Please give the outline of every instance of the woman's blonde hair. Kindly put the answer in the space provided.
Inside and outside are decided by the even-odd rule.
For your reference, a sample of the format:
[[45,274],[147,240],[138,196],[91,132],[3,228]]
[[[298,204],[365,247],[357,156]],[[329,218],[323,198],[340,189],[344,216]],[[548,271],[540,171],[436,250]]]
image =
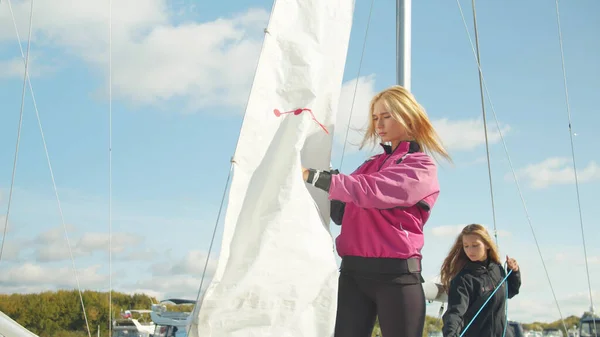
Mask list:
[[409,134],[419,145],[423,149],[431,154],[435,152],[451,162],[451,158],[445,149],[437,133],[431,123],[424,108],[419,104],[411,93],[402,86],[396,85],[384,90],[374,96],[370,102],[369,117],[369,125],[359,149],[362,149],[367,143],[371,143],[375,144],[378,137],[372,117],[375,104],[382,99],[383,104],[394,120],[398,122],[406,128]]
[[440,274],[441,282],[445,289],[449,290],[450,281],[459,273],[469,260],[463,249],[463,237],[466,235],[476,235],[482,240],[486,247],[488,259],[501,265],[498,249],[485,227],[479,224],[471,224],[464,227],[458,236],[448,255],[445,259],[442,265]]

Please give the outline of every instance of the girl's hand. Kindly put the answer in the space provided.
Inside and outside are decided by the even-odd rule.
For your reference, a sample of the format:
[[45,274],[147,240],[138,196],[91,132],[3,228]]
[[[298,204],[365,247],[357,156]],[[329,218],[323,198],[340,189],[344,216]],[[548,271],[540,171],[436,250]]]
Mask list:
[[508,268],[514,272],[516,272],[520,269],[519,268],[518,264],[514,258],[509,258],[508,254],[506,257],[507,259],[507,264]]

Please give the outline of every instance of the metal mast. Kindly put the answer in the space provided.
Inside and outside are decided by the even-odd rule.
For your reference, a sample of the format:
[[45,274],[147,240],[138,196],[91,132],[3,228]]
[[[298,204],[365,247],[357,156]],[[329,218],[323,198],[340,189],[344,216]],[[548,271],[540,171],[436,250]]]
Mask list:
[[396,49],[397,83],[410,91],[411,83],[411,10],[412,0],[397,0],[396,5],[397,12],[396,27]]

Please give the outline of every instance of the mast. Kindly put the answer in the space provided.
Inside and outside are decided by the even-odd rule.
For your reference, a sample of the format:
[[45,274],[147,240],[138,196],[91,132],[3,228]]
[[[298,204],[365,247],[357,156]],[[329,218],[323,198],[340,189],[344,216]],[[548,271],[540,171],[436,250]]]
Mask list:
[[411,81],[411,10],[412,0],[397,0],[396,3],[397,16],[396,21],[396,55],[397,77],[397,84],[404,86],[408,90],[410,91]]
[[[396,58],[397,84],[402,86],[411,92],[411,24],[412,0],[396,0]],[[447,296],[441,284],[429,281],[427,281],[422,284],[425,294],[426,301],[437,301],[442,303],[442,311],[443,305],[447,300]]]

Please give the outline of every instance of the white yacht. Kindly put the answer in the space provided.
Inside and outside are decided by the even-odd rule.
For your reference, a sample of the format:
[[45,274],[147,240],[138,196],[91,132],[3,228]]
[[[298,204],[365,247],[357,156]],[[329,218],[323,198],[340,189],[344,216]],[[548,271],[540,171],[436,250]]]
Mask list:
[[[153,337],[153,333],[155,330],[155,326],[150,317],[145,317],[144,314],[151,314],[151,310],[127,310],[121,313],[121,317],[113,320],[112,333],[112,337]],[[138,318],[133,318],[133,314],[137,314]]]
[[[153,337],[187,337],[187,327],[190,323],[191,317],[190,315],[196,303],[196,300],[178,299],[166,299],[157,304],[153,304],[150,315],[155,325]],[[182,311],[171,311],[167,310],[167,305],[172,305],[181,306]]]

